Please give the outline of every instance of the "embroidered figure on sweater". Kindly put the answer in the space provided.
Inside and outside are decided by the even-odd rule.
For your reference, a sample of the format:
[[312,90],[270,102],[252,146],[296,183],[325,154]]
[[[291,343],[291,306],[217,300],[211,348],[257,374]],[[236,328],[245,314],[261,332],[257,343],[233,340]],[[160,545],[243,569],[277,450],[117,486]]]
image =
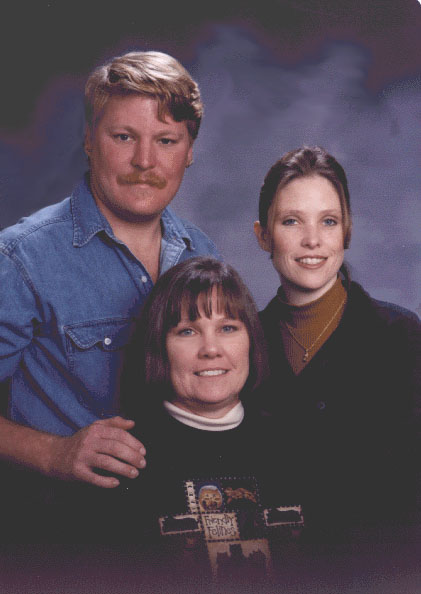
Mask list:
[[186,509],[184,513],[165,516],[159,519],[162,535],[174,539],[173,544],[178,551],[188,551],[189,555],[196,549],[196,559],[200,555],[207,554],[213,579],[219,580],[245,572],[247,576],[262,577],[270,572],[271,564],[270,539],[274,534],[274,529],[282,533],[284,538],[294,537],[304,524],[301,506],[283,506],[265,509],[261,505],[258,485],[255,477],[219,477],[215,479],[191,479],[184,482],[186,501]]

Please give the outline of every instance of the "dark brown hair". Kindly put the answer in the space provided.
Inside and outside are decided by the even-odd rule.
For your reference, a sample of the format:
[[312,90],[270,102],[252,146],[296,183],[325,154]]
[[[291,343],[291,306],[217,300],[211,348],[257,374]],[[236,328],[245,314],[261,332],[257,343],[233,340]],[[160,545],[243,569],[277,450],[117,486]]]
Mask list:
[[265,178],[260,192],[259,205],[259,220],[262,227],[266,229],[268,225],[269,211],[273,203],[276,193],[294,179],[319,175],[330,181],[337,191],[341,207],[344,239],[344,249],[348,248],[350,243],[352,226],[350,200],[347,178],[344,170],[337,160],[324,149],[318,146],[312,147],[303,146],[285,154],[272,166]]
[[[258,387],[267,373],[266,351],[263,335],[254,301],[249,291],[238,274],[231,266],[211,257],[196,257],[183,262],[171,268],[158,279],[146,302],[136,328],[124,374],[133,377],[133,372],[142,368],[143,384],[147,393],[159,394],[162,399],[172,399],[172,390],[170,376],[170,367],[166,347],[166,340],[169,330],[178,324],[184,311],[193,322],[199,315],[199,303],[203,308],[206,317],[212,316],[212,292],[217,289],[218,311],[225,312],[228,317],[241,320],[246,326],[250,343],[250,370],[245,389],[250,391]],[[131,382],[133,388],[133,378]]]

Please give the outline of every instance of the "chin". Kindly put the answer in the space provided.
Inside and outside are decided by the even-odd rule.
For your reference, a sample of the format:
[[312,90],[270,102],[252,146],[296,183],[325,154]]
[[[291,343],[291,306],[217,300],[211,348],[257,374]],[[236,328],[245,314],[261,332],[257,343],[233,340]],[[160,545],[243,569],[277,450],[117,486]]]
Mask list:
[[198,406],[203,406],[204,408],[211,407],[219,406],[223,407],[232,405],[236,404],[239,400],[229,396],[221,398],[220,392],[218,395],[209,395],[199,399],[197,402]]
[[219,405],[222,406],[228,405],[230,401],[225,399],[221,400],[222,399],[214,397],[216,398],[209,397],[211,398],[204,398],[199,400],[201,401],[198,401],[198,406],[202,406],[204,409],[210,407],[214,407]]
[[153,220],[161,215],[162,211],[157,212],[153,210],[148,211],[148,209],[143,209],[138,211],[134,210],[121,210],[119,213],[119,218],[127,222],[132,223],[138,223],[147,222]]
[[305,277],[301,277],[296,279],[287,280],[287,284],[288,283],[295,287],[299,290],[308,291],[315,291],[322,290],[325,286],[333,285],[337,277],[337,272],[333,275],[328,277],[318,277],[314,275],[309,275]]
[[329,286],[329,282],[325,282],[327,283],[318,283],[303,285],[300,289],[304,292],[315,292],[322,291],[328,287]]

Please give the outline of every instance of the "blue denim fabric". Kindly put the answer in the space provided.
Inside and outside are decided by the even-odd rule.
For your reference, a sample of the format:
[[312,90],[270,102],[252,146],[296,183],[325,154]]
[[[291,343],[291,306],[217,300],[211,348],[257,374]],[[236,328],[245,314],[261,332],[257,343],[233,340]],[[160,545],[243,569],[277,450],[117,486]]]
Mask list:
[[[84,180],[71,196],[62,202],[43,209],[0,233],[0,381],[10,377],[9,417],[19,423],[60,435],[68,435],[98,419],[118,413],[118,382],[122,359],[122,349],[130,337],[134,320],[153,284],[146,270],[123,243],[114,236],[110,226],[98,209],[87,184]],[[168,207],[162,214],[163,233],[160,268],[162,272],[179,262],[198,255],[219,255],[213,243],[195,226],[182,221]]]

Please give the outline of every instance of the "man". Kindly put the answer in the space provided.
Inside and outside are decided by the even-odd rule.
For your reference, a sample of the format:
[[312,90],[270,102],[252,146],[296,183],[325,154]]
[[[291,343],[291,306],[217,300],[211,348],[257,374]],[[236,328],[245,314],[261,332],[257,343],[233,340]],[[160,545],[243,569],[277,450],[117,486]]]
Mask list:
[[134,478],[145,464],[143,445],[130,434],[133,422],[119,417],[118,386],[123,347],[129,339],[135,318],[158,276],[178,262],[197,255],[217,255],[215,246],[197,227],[182,221],[167,207],[177,192],[186,169],[192,162],[193,145],[203,116],[199,89],[186,70],[173,57],[157,52],[133,52],[116,58],[93,72],[87,82],[85,95],[87,120],[85,149],[89,162],[89,173],[69,198],[60,203],[47,207],[0,233],[0,382],[10,378],[9,419],[0,416],[0,457],[50,476],[82,481],[106,488],[120,484],[115,475]]

